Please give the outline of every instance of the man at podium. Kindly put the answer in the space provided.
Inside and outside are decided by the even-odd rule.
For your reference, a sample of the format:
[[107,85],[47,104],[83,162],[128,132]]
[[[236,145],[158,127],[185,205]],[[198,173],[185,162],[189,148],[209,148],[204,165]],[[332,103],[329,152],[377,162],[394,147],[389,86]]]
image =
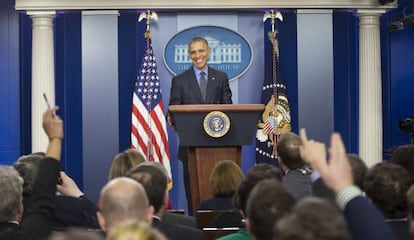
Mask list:
[[[169,105],[194,104],[232,104],[232,95],[227,74],[208,66],[208,59],[212,51],[208,44],[207,40],[201,37],[195,37],[188,43],[188,53],[192,63],[192,67],[177,76],[173,77],[172,82]],[[178,158],[183,162],[183,168],[185,189],[189,212],[192,213],[193,208],[191,199],[190,180],[188,166],[187,148],[184,146],[180,146],[178,154]],[[169,123],[171,124],[170,118]]]

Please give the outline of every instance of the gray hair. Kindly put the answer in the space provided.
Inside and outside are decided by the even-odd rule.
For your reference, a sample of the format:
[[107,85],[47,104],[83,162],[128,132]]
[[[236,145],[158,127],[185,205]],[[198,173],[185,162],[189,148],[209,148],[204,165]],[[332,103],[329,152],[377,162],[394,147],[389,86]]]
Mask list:
[[0,192],[2,195],[0,198],[0,222],[16,220],[17,213],[19,209],[22,199],[23,185],[23,181],[18,172],[12,167],[8,166],[0,165]]

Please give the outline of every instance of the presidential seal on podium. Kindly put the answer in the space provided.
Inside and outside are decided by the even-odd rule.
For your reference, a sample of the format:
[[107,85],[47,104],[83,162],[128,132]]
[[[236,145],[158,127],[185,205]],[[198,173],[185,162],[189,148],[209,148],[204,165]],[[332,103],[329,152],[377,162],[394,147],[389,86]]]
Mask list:
[[206,115],[203,122],[204,130],[208,135],[214,138],[218,138],[222,137],[227,134],[230,128],[230,120],[228,116],[223,112],[219,111],[212,111]]

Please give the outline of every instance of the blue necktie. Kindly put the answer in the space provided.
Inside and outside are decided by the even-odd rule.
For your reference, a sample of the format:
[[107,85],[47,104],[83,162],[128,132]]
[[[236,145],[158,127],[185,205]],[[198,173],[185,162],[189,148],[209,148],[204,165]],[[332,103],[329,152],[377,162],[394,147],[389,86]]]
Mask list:
[[206,77],[205,78],[206,73],[205,72],[201,72],[200,75],[200,88],[204,101],[206,97],[207,82]]

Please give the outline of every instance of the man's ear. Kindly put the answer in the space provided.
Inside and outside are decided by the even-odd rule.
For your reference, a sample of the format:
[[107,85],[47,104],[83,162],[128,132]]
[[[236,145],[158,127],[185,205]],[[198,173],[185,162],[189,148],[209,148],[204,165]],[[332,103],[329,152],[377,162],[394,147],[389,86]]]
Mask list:
[[21,200],[19,204],[19,208],[16,215],[16,219],[19,223],[21,221],[23,214],[24,210],[24,206],[22,200]]
[[248,218],[246,218],[246,223],[245,221],[247,232],[250,234],[248,235],[253,235],[251,229],[250,222]]
[[97,219],[102,230],[105,232],[107,231],[105,218],[104,217],[100,211],[97,211]]
[[151,205],[148,209],[147,213],[146,220],[149,225],[153,224],[152,223],[154,212],[154,207],[152,206]]

